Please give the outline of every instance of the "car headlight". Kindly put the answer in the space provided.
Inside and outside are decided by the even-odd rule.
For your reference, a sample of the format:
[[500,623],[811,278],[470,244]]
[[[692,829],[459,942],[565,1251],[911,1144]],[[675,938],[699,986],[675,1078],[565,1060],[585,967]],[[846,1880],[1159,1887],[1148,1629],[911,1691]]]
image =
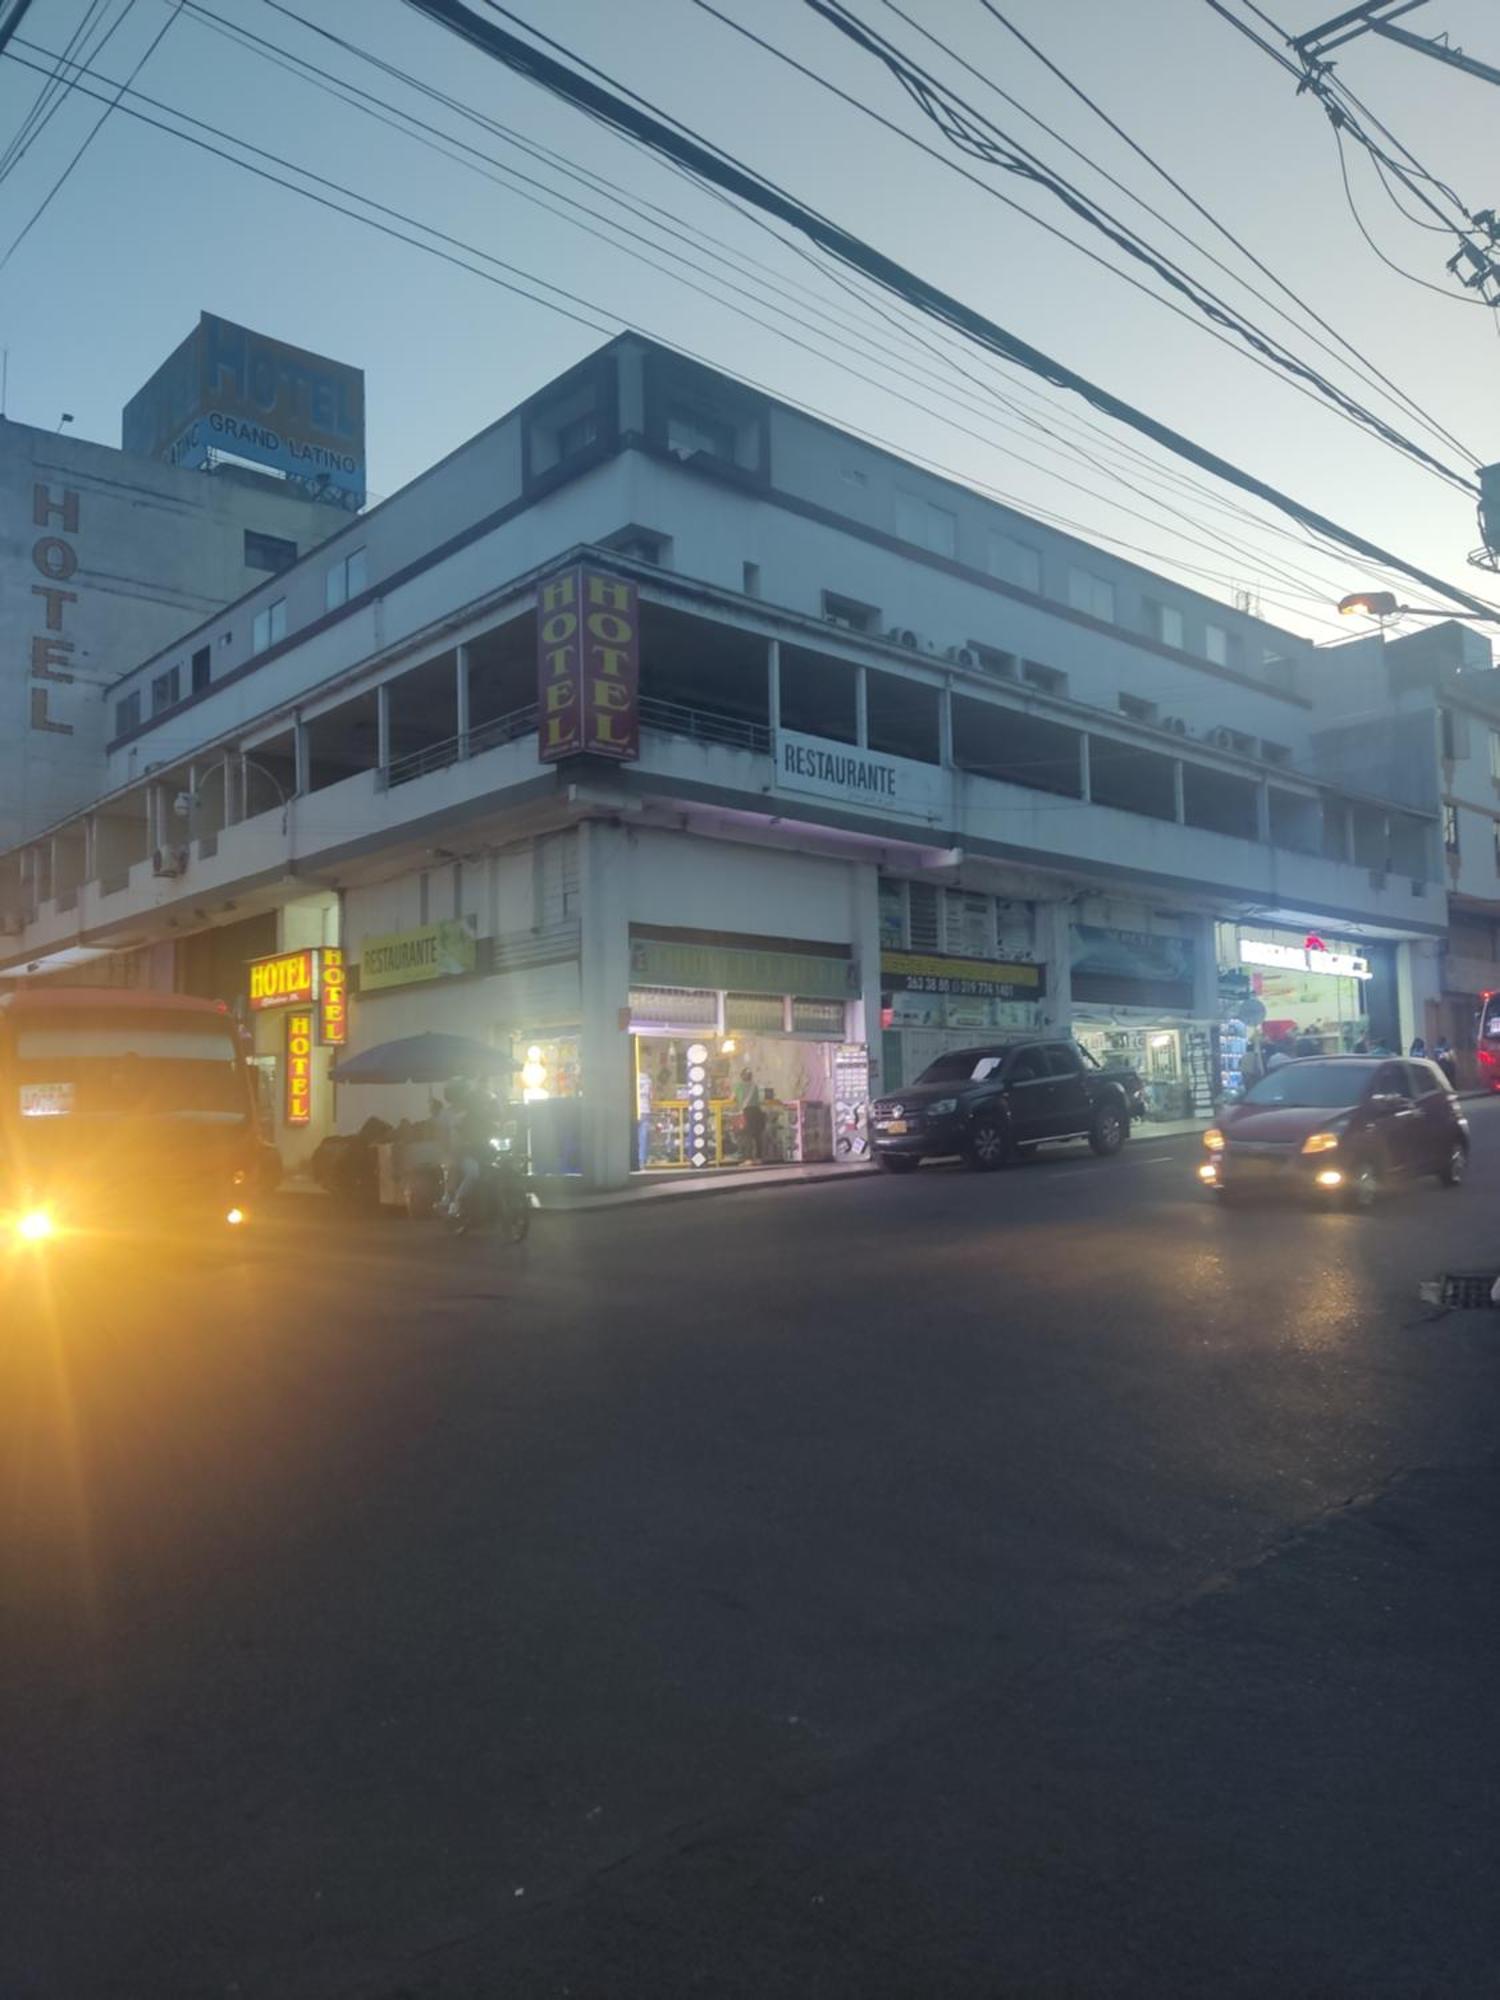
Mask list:
[[1208,1152],[1215,1154],[1220,1153],[1225,1150],[1226,1142],[1223,1132],[1217,1127],[1210,1127],[1203,1134],[1203,1145]]
[[958,1107],[958,1101],[956,1097],[951,1097],[934,1102],[927,1107],[928,1115],[933,1116],[941,1116],[954,1113]]
[[1338,1134],[1328,1131],[1321,1131],[1310,1134],[1301,1147],[1302,1155],[1316,1155],[1336,1150],[1339,1145]]

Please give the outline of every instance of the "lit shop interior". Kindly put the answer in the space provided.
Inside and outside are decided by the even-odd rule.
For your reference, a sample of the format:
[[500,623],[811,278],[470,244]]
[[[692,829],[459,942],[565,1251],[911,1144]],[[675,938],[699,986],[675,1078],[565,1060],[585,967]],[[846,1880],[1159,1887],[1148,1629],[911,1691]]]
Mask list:
[[869,1093],[866,1048],[847,1042],[845,1001],[729,992],[640,989],[633,992],[631,1026],[635,1115],[632,1164],[637,1171],[678,1171],[832,1161],[860,1156],[866,1149],[863,1114]]
[[1141,1078],[1148,1122],[1161,1123],[1210,1118],[1217,1095],[1214,1021],[1193,1018],[1197,940],[1188,922],[1158,913],[1103,903],[1084,909],[1071,927],[1072,1032],[1079,1045],[1104,1068],[1128,1067]]
[[1371,1022],[1389,978],[1388,947],[1358,947],[1334,938],[1271,930],[1250,931],[1222,924],[1218,937],[1221,1008],[1220,1046],[1221,1092],[1233,1095],[1245,1086],[1245,1057],[1279,1045],[1290,1055],[1346,1054],[1378,1032]]

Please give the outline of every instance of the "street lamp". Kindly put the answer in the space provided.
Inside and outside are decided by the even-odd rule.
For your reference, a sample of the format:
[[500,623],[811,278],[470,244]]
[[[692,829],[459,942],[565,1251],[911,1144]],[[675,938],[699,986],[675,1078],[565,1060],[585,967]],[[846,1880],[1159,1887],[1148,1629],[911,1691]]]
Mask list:
[[1500,611],[1465,611],[1442,608],[1414,607],[1400,603],[1394,593],[1386,591],[1362,591],[1347,595],[1339,600],[1337,607],[1339,614],[1345,616],[1364,614],[1383,621],[1395,617],[1418,617],[1476,622],[1500,622]]

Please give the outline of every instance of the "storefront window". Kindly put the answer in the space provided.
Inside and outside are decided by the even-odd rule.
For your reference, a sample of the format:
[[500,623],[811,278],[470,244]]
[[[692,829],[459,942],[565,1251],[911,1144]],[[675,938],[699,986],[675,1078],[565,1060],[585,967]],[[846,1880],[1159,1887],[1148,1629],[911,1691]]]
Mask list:
[[784,1036],[727,1032],[715,1037],[639,1034],[634,1039],[636,1085],[635,1167],[639,1170],[679,1170],[833,1160],[839,1153],[835,1130],[836,1106],[846,1157],[858,1151],[863,1103],[868,1094],[866,1057],[863,1047]]
[[1268,1049],[1280,1046],[1293,1055],[1329,1055],[1349,1052],[1369,1036],[1370,966],[1359,947],[1331,939],[1283,931],[1241,929],[1232,933],[1233,961],[1220,967],[1225,1089],[1232,1089],[1253,1079]]

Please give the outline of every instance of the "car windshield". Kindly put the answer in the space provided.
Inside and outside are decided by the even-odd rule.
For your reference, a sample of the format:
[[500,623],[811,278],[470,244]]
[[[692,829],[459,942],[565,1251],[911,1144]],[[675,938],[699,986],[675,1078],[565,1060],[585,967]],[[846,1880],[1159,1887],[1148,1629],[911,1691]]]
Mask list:
[[998,1070],[1004,1059],[1003,1052],[969,1052],[952,1053],[938,1058],[925,1069],[916,1080],[921,1084],[957,1083],[986,1080]]
[[1244,1103],[1258,1107],[1284,1106],[1289,1107],[1346,1108],[1357,1104],[1370,1082],[1374,1066],[1347,1062],[1301,1062],[1282,1065],[1255,1083],[1246,1093]]

